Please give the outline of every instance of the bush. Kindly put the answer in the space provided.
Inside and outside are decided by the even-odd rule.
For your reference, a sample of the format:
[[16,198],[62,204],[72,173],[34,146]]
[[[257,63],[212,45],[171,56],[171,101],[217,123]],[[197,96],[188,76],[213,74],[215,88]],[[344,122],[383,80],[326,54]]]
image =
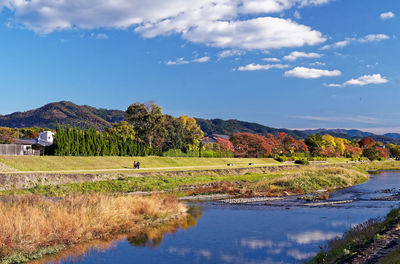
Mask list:
[[299,159],[295,161],[295,165],[296,164],[308,165],[309,163],[309,161],[305,159]]
[[289,160],[289,158],[285,156],[277,156],[279,155],[275,156],[275,160],[279,161],[280,162],[284,162]]
[[167,157],[199,157],[199,152],[197,151],[189,151],[185,153],[180,149],[171,149],[162,153],[162,156]]

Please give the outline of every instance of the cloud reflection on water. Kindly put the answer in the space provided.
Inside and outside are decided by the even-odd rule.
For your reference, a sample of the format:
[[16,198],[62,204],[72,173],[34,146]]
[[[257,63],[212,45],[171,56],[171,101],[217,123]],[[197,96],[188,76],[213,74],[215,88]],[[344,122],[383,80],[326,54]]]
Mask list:
[[316,242],[325,241],[330,240],[338,236],[341,236],[341,233],[335,232],[326,232],[318,230],[314,230],[316,231],[310,231],[292,234],[287,234],[287,238],[291,241],[293,241],[297,243],[298,244],[310,244]]

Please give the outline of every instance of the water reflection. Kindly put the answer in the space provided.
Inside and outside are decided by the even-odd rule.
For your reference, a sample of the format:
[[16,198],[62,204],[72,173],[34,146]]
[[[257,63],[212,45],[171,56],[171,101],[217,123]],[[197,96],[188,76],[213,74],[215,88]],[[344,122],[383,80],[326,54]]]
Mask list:
[[138,247],[142,247],[155,248],[161,245],[163,241],[163,237],[167,234],[176,234],[177,230],[181,229],[185,230],[196,225],[198,220],[203,214],[203,209],[197,206],[195,207],[191,207],[188,212],[187,216],[183,218],[163,226],[153,229],[144,231],[129,237],[127,239],[132,246]]
[[331,197],[335,200],[354,200],[354,203],[331,206],[308,207],[302,206],[296,198],[279,201],[267,205],[263,203],[242,205],[228,205],[215,202],[200,203],[201,207],[193,208],[187,218],[168,225],[138,233],[123,237],[113,244],[105,244],[104,248],[86,250],[85,256],[77,260],[67,257],[63,263],[97,264],[120,263],[159,263],[176,264],[197,263],[201,264],[216,263],[248,264],[269,263],[301,263],[309,259],[319,252],[320,248],[325,246],[329,240],[342,234],[351,226],[366,221],[367,219],[386,215],[393,206],[399,205],[399,201],[388,201],[370,200],[375,197],[389,196],[381,190],[392,188],[400,189],[400,172],[385,172],[380,175],[372,176],[371,180],[361,185],[333,193]]
[[[161,225],[156,228],[150,228],[127,235],[121,235],[115,236],[106,240],[98,240],[88,243],[75,246],[56,255],[48,257],[39,261],[31,261],[30,264],[59,263],[76,263],[84,261],[85,259],[109,250],[113,250],[120,242],[127,240],[129,244],[135,247],[144,247],[153,249],[161,245],[163,241],[163,237],[168,234],[173,235],[180,229],[186,230],[196,225],[199,218],[201,218],[203,211],[202,207],[191,207],[186,215],[170,222],[166,224]],[[206,256],[210,253],[205,251],[202,254]]]

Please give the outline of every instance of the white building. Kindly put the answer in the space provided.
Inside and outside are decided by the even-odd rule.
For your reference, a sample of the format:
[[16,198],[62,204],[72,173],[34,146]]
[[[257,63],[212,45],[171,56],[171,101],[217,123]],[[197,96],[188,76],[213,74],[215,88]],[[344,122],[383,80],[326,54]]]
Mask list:
[[38,144],[46,147],[47,146],[49,146],[53,144],[55,132],[49,131],[45,131],[41,133],[39,133],[38,142],[37,142]]

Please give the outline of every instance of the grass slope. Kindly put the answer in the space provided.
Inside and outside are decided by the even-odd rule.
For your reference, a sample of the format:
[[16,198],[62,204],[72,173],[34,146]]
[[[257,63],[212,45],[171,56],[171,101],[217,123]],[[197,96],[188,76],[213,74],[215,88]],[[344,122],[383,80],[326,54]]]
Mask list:
[[133,167],[133,161],[140,161],[142,168],[184,167],[197,166],[222,166],[226,167],[227,163],[232,163],[236,166],[243,166],[252,163],[259,165],[280,164],[272,159],[229,158],[202,158],[166,157],[69,157],[47,156],[0,156],[0,162],[1,162],[10,167],[20,171],[52,171],[75,170],[90,170],[113,169],[128,169]]
[[73,193],[126,193],[140,191],[170,191],[174,192],[178,195],[193,195],[202,194],[225,193],[241,196],[278,196],[290,194],[295,194],[308,193],[323,189],[333,190],[348,187],[368,180],[368,174],[352,169],[348,169],[340,167],[320,168],[305,167],[301,169],[281,171],[267,174],[248,174],[237,176],[192,176],[190,175],[177,177],[163,176],[130,177],[126,178],[122,177],[116,180],[68,184],[60,185],[38,185],[32,188],[21,190],[4,191],[0,194],[35,194],[45,196],[62,196]]

